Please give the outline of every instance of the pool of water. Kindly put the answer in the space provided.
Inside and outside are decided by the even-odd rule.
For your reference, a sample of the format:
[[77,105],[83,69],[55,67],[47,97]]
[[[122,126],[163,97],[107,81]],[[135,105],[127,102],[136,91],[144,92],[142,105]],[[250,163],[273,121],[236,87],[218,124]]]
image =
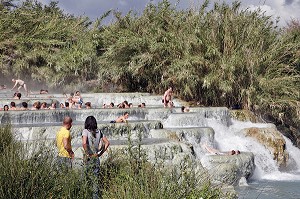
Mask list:
[[266,180],[262,180],[260,181],[255,181],[251,182],[246,186],[236,188],[236,192],[237,190],[239,197],[237,198],[242,199],[300,199],[300,180],[292,181],[294,180],[288,181],[276,181]]

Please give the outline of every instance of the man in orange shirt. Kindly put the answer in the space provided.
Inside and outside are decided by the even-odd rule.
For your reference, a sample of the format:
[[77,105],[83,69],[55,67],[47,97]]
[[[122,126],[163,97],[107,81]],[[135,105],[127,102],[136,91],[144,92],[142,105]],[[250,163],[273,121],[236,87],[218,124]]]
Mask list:
[[71,168],[72,168],[72,159],[74,159],[74,153],[72,149],[71,143],[71,139],[70,130],[72,126],[72,118],[67,116],[67,117],[64,118],[63,123],[63,127],[57,132],[56,137],[56,143],[58,150],[58,155],[57,160],[58,158],[58,164],[60,167]]

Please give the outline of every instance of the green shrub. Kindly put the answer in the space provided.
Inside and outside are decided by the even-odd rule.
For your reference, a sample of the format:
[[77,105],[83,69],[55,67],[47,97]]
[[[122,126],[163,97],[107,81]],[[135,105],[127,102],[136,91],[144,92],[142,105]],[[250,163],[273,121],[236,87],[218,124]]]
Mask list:
[[[1,149],[0,156],[0,198],[85,198],[89,193],[86,192],[85,185],[81,181],[80,171],[74,170],[64,173],[59,172],[54,165],[54,157],[50,151],[46,148],[44,144],[22,144],[14,140],[9,126],[0,127],[0,144]],[[29,148],[31,151],[29,156],[28,152]]]
[[[140,144],[133,145],[129,138],[129,144],[127,148],[121,151],[115,151],[109,154],[107,159],[101,165],[101,182],[100,187],[102,191],[102,198],[202,198],[219,198],[222,194],[219,188],[212,186],[207,178],[200,179],[193,166],[187,160],[178,168],[170,168],[166,167],[162,164],[152,164],[147,161],[147,157]],[[81,168],[75,168],[69,171],[61,172],[55,165],[55,158],[50,148],[46,147],[45,143],[21,143],[13,139],[13,135],[9,126],[0,127],[0,144],[1,149],[0,156],[0,198],[86,198],[91,198],[92,191],[83,177]]]

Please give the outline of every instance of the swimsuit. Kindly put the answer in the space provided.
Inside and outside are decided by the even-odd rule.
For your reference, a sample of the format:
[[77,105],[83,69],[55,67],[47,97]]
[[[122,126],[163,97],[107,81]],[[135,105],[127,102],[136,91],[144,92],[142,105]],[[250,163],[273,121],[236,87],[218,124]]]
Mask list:
[[[170,103],[169,102],[169,100],[166,100],[166,104]],[[164,99],[162,99],[162,103],[164,103]]]

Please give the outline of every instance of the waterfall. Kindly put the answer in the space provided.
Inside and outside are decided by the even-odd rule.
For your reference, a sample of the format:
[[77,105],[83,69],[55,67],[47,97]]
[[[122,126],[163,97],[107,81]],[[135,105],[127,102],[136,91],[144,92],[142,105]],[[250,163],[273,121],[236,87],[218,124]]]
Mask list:
[[[176,135],[179,139],[192,145],[196,158],[202,161],[203,157],[207,156],[207,152],[203,147],[203,143],[214,147],[221,151],[239,150],[243,152],[252,152],[254,155],[254,159],[256,167],[252,179],[257,180],[263,179],[270,180],[300,180],[300,150],[292,145],[290,140],[283,136],[286,143],[286,149],[289,154],[289,160],[285,169],[279,169],[277,162],[273,158],[273,154],[261,144],[253,138],[245,136],[241,131],[246,128],[254,127],[261,128],[274,128],[274,124],[244,122],[231,120],[229,114],[229,110],[225,107],[195,107],[191,108],[189,113],[181,113],[180,108],[182,102],[175,99],[174,102],[177,108],[171,109],[162,107],[161,100],[161,96],[154,96],[144,93],[119,93],[117,94],[97,93],[95,94],[83,94],[84,100],[92,102],[93,109],[83,109],[79,110],[73,109],[68,111],[60,109],[55,110],[25,111],[20,111],[0,112],[0,123],[3,124],[9,121],[15,129],[15,133],[20,140],[33,140],[41,139],[45,137],[51,141],[55,139],[55,132],[60,128],[62,119],[67,115],[71,116],[74,120],[72,131],[77,132],[81,132],[83,127],[83,122],[87,116],[92,115],[96,117],[99,124],[107,128],[107,135],[114,138],[126,139],[127,135],[122,135],[122,124],[118,125],[108,126],[110,121],[115,119],[128,110],[130,117],[128,121],[136,133],[143,130],[145,138],[149,138],[149,131],[155,134],[154,130],[158,130],[157,134],[162,134],[166,131],[170,131]],[[107,104],[113,102],[116,104],[126,100],[133,103],[135,108],[129,109],[101,109],[103,103]],[[38,96],[33,98],[21,99],[32,103],[37,100],[44,101],[49,101],[53,99],[60,101],[66,98],[62,95],[54,94],[50,99],[43,96]],[[0,100],[0,104],[6,104],[12,100],[7,96],[3,94]],[[147,108],[137,108],[137,105],[145,101]],[[80,137],[79,135],[78,145],[80,145]],[[165,139],[170,139],[167,135]]]
[[257,180],[263,179],[270,180],[300,180],[300,176],[295,172],[299,172],[300,164],[300,150],[292,145],[291,141],[284,137],[286,142],[287,151],[288,151],[290,158],[288,162],[288,165],[285,171],[280,171],[278,166],[272,155],[268,150],[254,139],[250,137],[246,137],[242,134],[239,133],[242,129],[251,127],[255,127],[262,128],[275,126],[272,124],[260,123],[256,123],[236,121],[232,120],[232,125],[226,126],[222,124],[216,120],[212,119],[208,119],[208,125],[214,129],[215,133],[215,143],[217,148],[221,151],[229,151],[233,149],[243,151],[250,152],[254,153],[255,157],[255,162],[256,168],[252,179]]
[[173,128],[202,127],[212,127],[215,133],[213,142],[205,138],[200,140],[200,142],[195,140],[195,137],[187,135],[186,140],[193,145],[195,153],[198,159],[205,162],[205,150],[202,144],[206,144],[215,148],[221,151],[239,150],[243,152],[252,152],[255,156],[254,160],[256,166],[255,171],[252,177],[253,180],[300,180],[299,170],[300,172],[300,150],[292,145],[291,141],[283,136],[286,142],[286,149],[289,154],[289,159],[285,170],[280,170],[276,160],[273,159],[273,154],[264,146],[251,137],[246,137],[241,131],[244,129],[253,127],[260,128],[275,128],[274,124],[266,123],[259,123],[245,122],[233,120],[230,120],[229,116],[224,112],[217,116],[213,115],[206,117],[206,114],[202,114],[198,112],[194,113],[173,113],[163,122],[164,128]]

